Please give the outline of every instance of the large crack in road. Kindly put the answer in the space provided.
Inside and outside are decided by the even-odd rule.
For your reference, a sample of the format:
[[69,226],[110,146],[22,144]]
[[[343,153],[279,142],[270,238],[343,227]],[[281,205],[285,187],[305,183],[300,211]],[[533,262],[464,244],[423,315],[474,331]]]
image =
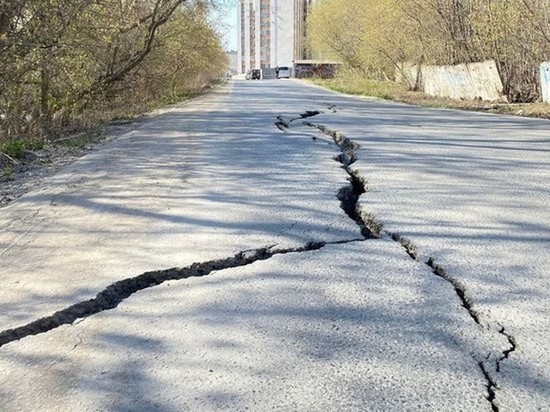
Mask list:
[[[481,327],[491,329],[487,323],[482,322],[479,314],[474,308],[475,304],[462,283],[448,274],[433,258],[429,257],[422,261],[416,246],[411,240],[389,231],[359,204],[359,197],[369,191],[367,179],[351,167],[356,161],[359,145],[340,132],[332,130],[322,125],[303,121],[304,126],[315,128],[332,139],[341,152],[334,160],[338,161],[347,173],[349,182],[338,191],[337,196],[345,213],[359,226],[363,239],[353,239],[329,242],[311,242],[297,248],[276,249],[272,246],[258,249],[241,251],[231,257],[194,264],[184,268],[175,268],[146,272],[137,276],[118,281],[108,286],[91,299],[74,304],[51,315],[39,319],[22,326],[0,332],[0,347],[29,336],[45,333],[67,324],[73,324],[76,320],[88,317],[101,312],[113,309],[130,296],[138,292],[161,284],[170,280],[180,280],[188,278],[205,276],[217,271],[249,265],[255,262],[269,259],[276,255],[292,253],[301,253],[318,250],[329,244],[341,244],[360,241],[367,239],[377,239],[387,236],[403,247],[411,259],[422,262],[429,267],[433,273],[451,284],[462,305],[466,309],[473,320]],[[478,361],[478,366],[486,380],[487,388],[487,399],[490,403],[493,411],[500,411],[495,399],[498,384],[488,367],[489,355],[485,360]],[[508,333],[503,326],[497,332],[506,338],[510,345],[496,361],[495,372],[499,372],[501,363],[507,359],[517,346],[515,337]],[[276,127],[285,132],[293,121],[318,116],[322,111],[307,111],[288,121],[281,116],[277,117]]]
[[341,153],[333,158],[340,163],[348,175],[349,184],[343,187],[338,191],[337,196],[341,203],[341,207],[348,216],[359,226],[362,236],[366,239],[372,239],[379,238],[381,227],[372,216],[364,211],[358,203],[360,196],[368,191],[368,182],[349,166],[357,161],[356,153],[360,146],[339,132],[333,131],[321,125],[303,121],[304,126],[316,128],[326,135],[332,138],[336,144],[340,149]]
[[297,120],[304,119],[316,116],[324,112],[317,110],[307,110],[302,113],[299,114],[298,117],[292,118],[289,120],[285,120],[283,116],[277,116],[277,120],[275,124],[281,131],[285,131],[290,128],[291,124],[295,121]]
[[[430,268],[433,274],[442,278],[452,286],[463,307],[467,310],[471,318],[481,327],[494,331],[488,323],[481,320],[480,315],[474,308],[475,304],[466,287],[463,283],[449,275],[446,270],[431,257],[421,260],[417,247],[413,241],[402,236],[384,229],[382,224],[376,220],[374,216],[363,209],[358,201],[360,196],[369,191],[367,179],[358,172],[350,167],[357,159],[358,144],[347,137],[341,132],[331,129],[321,124],[304,121],[303,125],[318,130],[325,135],[330,137],[339,148],[341,153],[334,159],[340,162],[349,176],[350,185],[341,188],[337,196],[342,203],[341,206],[348,216],[360,226],[362,235],[367,239],[380,238],[385,235],[403,247],[411,259],[422,262]],[[498,412],[499,406],[496,401],[496,394],[499,387],[498,382],[488,369],[490,354],[483,360],[475,359],[480,370],[486,381],[487,393],[487,399],[493,411]],[[494,372],[499,374],[501,363],[507,359],[516,350],[517,342],[514,336],[506,332],[505,327],[501,327],[495,332],[505,337],[510,345],[495,362]]]
[[[170,280],[180,280],[188,278],[205,276],[217,271],[249,265],[257,261],[266,260],[276,255],[307,252],[320,249],[327,245],[343,244],[365,240],[367,237],[327,242],[323,241],[312,241],[301,247],[274,249],[274,246],[251,250],[240,251],[235,255],[227,258],[199,263],[194,263],[187,267],[167,269],[146,272],[137,276],[125,279],[112,283],[97,294],[94,298],[76,303],[50,315],[36,320],[22,326],[5,330],[0,332],[0,347],[12,342],[20,340],[26,337],[46,333],[66,324],[73,324],[76,320],[85,318],[101,312],[116,308],[120,303],[132,295],[142,290],[156,286]],[[277,127],[284,129],[289,127],[293,121],[320,115],[322,111],[306,111],[287,122],[280,115],[278,118]],[[342,203],[348,203],[349,199],[343,199]]]
[[46,317],[41,318],[22,326],[0,332],[0,347],[11,342],[17,341],[28,336],[45,333],[64,325],[73,323],[79,319],[85,318],[98,313],[116,308],[124,300],[139,291],[159,285],[170,280],[180,280],[195,277],[205,276],[217,271],[249,265],[258,261],[266,260],[276,255],[295,253],[300,253],[318,250],[327,245],[349,243],[364,240],[362,239],[350,239],[346,240],[327,242],[310,242],[301,247],[277,249],[273,246],[258,249],[241,251],[233,256],[222,259],[214,260],[201,263],[194,263],[187,267],[146,272],[137,276],[121,280],[111,284],[97,294],[95,298],[77,303]]

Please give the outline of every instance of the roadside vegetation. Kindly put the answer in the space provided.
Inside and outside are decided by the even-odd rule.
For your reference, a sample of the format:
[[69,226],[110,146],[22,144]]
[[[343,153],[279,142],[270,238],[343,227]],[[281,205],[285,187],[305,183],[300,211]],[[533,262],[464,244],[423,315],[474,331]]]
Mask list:
[[[314,55],[338,60],[343,63],[338,80],[318,81],[338,90],[404,101],[414,98],[415,103],[427,98],[406,92],[417,88],[414,84],[404,86],[393,84],[404,62],[415,65],[448,65],[495,60],[504,86],[504,92],[510,103],[531,103],[540,101],[539,67],[542,62],[550,60],[550,2],[546,0],[360,0],[324,0],[318,2],[308,17],[308,28],[311,47]],[[548,116],[550,112],[549,105],[538,104],[539,110]],[[518,110],[516,105],[502,110]],[[469,103],[459,102],[459,106],[468,106]],[[445,101],[445,106],[453,104]]]
[[217,30],[210,16],[212,2],[198,0],[0,0],[0,163],[18,159],[24,152],[66,134],[93,128],[106,120],[130,118],[160,105],[179,101],[196,95],[226,70],[226,59]]
[[502,103],[484,102],[476,100],[456,100],[449,98],[436,97],[421,92],[413,91],[405,84],[387,80],[372,80],[353,72],[340,71],[334,78],[315,78],[310,80],[315,84],[343,93],[347,94],[364,96],[429,107],[479,111],[490,113],[517,115],[527,117],[543,118],[550,119],[550,104],[541,102],[525,103],[514,103],[508,104]]

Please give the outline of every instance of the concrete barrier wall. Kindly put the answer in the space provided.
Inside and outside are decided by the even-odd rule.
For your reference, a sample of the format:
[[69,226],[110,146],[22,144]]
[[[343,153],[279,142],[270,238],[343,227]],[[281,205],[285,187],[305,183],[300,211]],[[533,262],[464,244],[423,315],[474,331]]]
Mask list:
[[506,97],[503,94],[503,86],[495,61],[486,61],[486,62],[463,64],[452,66],[422,66],[420,71],[417,66],[405,63],[401,69],[397,71],[397,81],[405,81],[411,86],[418,85],[420,91],[434,96],[447,97],[455,99],[465,99],[469,100],[480,99],[490,101],[506,101]]
[[406,83],[410,89],[415,89],[418,80],[418,66],[410,63],[405,62],[400,64],[402,65],[396,70],[395,78],[396,82],[402,83]]
[[550,102],[550,62],[546,62],[541,64],[540,68],[541,84],[541,93],[543,102]]

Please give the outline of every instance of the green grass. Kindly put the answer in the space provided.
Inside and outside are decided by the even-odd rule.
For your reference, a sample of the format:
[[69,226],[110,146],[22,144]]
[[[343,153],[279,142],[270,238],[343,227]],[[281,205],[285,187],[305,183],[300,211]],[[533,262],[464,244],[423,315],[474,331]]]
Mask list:
[[29,140],[24,140],[19,139],[15,140],[12,140],[6,143],[0,144],[0,152],[1,152],[15,159],[21,158],[26,150],[38,150],[42,149],[44,145],[43,141],[39,139]]
[[9,142],[5,143],[0,146],[0,151],[13,158],[21,158],[26,148],[25,142],[21,140],[14,140]]
[[397,83],[390,81],[378,81],[366,79],[356,75],[341,75],[331,79],[313,79],[314,83],[342,93],[358,95],[368,96],[392,100],[397,95],[405,91],[405,87]]

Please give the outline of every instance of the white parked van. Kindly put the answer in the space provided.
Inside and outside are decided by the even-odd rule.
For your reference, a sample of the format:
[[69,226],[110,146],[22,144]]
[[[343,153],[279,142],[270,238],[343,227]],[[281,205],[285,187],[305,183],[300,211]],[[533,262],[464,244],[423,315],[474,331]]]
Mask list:
[[284,67],[279,67],[278,78],[290,78],[291,76],[291,70],[288,68],[290,67],[282,66]]

